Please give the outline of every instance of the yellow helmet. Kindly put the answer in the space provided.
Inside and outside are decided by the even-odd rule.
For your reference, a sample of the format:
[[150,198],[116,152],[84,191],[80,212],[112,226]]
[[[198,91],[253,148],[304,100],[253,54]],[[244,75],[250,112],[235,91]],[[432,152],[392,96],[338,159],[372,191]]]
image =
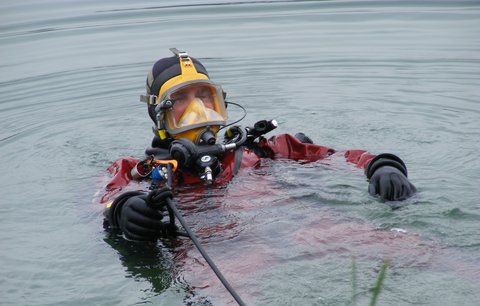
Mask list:
[[[186,52],[180,52],[176,49],[170,49],[176,56],[161,59],[154,64],[147,77],[147,95],[140,97],[142,101],[148,102],[148,109],[150,117],[156,122],[158,135],[163,140],[170,138],[177,139],[186,138],[198,144],[205,140],[202,136],[207,132],[214,137],[213,142],[220,127],[225,125],[228,117],[222,88],[210,81],[206,69],[198,60],[189,57]],[[211,137],[209,141],[211,145]]]

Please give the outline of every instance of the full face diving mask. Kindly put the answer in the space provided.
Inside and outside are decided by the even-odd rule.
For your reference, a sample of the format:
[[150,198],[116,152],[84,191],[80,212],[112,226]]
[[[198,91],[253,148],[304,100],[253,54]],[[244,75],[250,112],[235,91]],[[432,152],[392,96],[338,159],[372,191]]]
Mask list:
[[166,131],[175,139],[186,138],[199,145],[201,135],[206,131],[216,134],[220,126],[224,126],[228,118],[223,97],[223,92],[220,86],[215,85],[207,80],[202,80],[176,86],[165,92],[161,99],[163,101],[171,101],[172,107],[164,110],[160,120],[163,121]]

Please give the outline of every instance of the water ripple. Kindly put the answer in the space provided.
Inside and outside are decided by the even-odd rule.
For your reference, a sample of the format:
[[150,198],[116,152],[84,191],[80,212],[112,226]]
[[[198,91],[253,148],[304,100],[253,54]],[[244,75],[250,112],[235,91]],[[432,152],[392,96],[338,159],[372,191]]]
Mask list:
[[[124,155],[143,156],[143,149],[151,142],[151,122],[137,96],[145,91],[145,76],[154,60],[169,55],[169,46],[185,50],[203,62],[213,80],[222,84],[230,100],[243,104],[248,110],[245,126],[258,120],[275,118],[281,123],[275,133],[303,131],[316,142],[340,150],[354,148],[396,153],[407,163],[411,180],[418,187],[419,195],[396,211],[367,193],[368,183],[362,171],[337,158],[308,164],[289,161],[267,161],[258,169],[245,170],[234,181],[202,197],[185,196],[189,189],[178,196],[186,218],[229,279],[250,304],[273,305],[349,304],[345,292],[351,292],[351,255],[358,257],[359,275],[359,297],[366,301],[384,255],[394,259],[387,275],[387,285],[380,298],[391,303],[470,304],[479,298],[475,276],[479,277],[478,206],[479,95],[480,48],[478,35],[480,8],[477,1],[163,1],[161,5],[146,1],[46,1],[1,3],[2,17],[0,24],[0,156],[2,162],[2,197],[0,230],[5,246],[0,262],[7,278],[2,284],[2,297],[6,304],[113,304],[161,304],[212,303],[222,305],[232,301],[189,240],[166,240],[142,252],[138,245],[121,243],[103,232],[101,209],[91,196],[101,189],[108,178],[104,170],[112,161]],[[233,119],[241,112],[229,109]]]

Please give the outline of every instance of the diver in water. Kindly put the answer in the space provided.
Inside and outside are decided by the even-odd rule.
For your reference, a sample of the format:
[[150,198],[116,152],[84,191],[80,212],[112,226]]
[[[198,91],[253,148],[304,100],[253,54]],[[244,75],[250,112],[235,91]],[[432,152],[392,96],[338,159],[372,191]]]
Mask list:
[[[117,161],[108,169],[114,174],[100,202],[105,203],[105,219],[104,226],[109,229],[119,230],[129,240],[151,241],[169,235],[175,235],[176,229],[170,217],[170,222],[164,221],[167,215],[166,200],[173,197],[172,187],[202,183],[213,185],[230,181],[241,168],[258,166],[264,158],[276,159],[281,158],[306,161],[316,161],[335,155],[342,155],[347,162],[364,169],[369,183],[367,192],[384,200],[391,201],[405,200],[416,192],[415,186],[408,180],[406,164],[398,157],[388,153],[374,155],[362,150],[350,150],[339,152],[331,148],[314,144],[312,140],[301,132],[295,135],[283,134],[266,139],[263,135],[278,127],[275,120],[265,120],[257,122],[253,127],[243,127],[227,123],[227,105],[232,104],[243,108],[237,104],[225,101],[226,94],[221,87],[210,80],[206,69],[199,61],[176,49],[170,49],[174,56],[158,60],[147,75],[146,95],[141,96],[141,100],[147,103],[149,115],[155,124],[152,146],[146,149],[146,159],[125,158]],[[125,187],[133,180],[147,179],[151,179],[150,191],[128,191],[118,195],[119,191]],[[224,130],[223,140],[218,136]],[[171,181],[172,186],[165,183]]]

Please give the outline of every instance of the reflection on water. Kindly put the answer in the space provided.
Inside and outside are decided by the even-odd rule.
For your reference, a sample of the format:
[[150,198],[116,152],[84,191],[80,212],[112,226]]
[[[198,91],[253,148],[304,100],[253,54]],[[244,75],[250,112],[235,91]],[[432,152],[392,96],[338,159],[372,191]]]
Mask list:
[[[394,152],[406,161],[412,181],[417,185],[420,194],[409,205],[397,210],[366,195],[367,184],[361,171],[333,160],[306,164],[268,161],[263,168],[243,173],[230,184],[203,197],[181,201],[188,220],[213,258],[244,300],[253,305],[326,305],[349,304],[351,291],[351,256],[357,257],[359,304],[366,304],[381,261],[388,256],[392,262],[379,303],[389,305],[463,305],[479,300],[479,238],[478,172],[480,78],[479,4],[475,1],[187,1],[139,2],[117,1],[2,1],[0,25],[0,142],[2,197],[0,211],[2,294],[5,304],[42,305],[94,304],[109,305],[147,303],[162,305],[205,304],[224,305],[233,302],[188,240],[140,247],[109,236],[102,230],[102,210],[95,195],[108,179],[104,169],[121,155],[141,156],[151,139],[151,122],[138,96],[145,91],[145,74],[156,59],[169,55],[168,48],[177,47],[200,59],[212,77],[228,92],[228,100],[242,104],[248,111],[245,126],[262,119],[277,119],[281,125],[276,132],[304,132],[318,143],[338,149],[361,148],[375,153]],[[231,107],[230,118],[239,118],[242,112]]]

